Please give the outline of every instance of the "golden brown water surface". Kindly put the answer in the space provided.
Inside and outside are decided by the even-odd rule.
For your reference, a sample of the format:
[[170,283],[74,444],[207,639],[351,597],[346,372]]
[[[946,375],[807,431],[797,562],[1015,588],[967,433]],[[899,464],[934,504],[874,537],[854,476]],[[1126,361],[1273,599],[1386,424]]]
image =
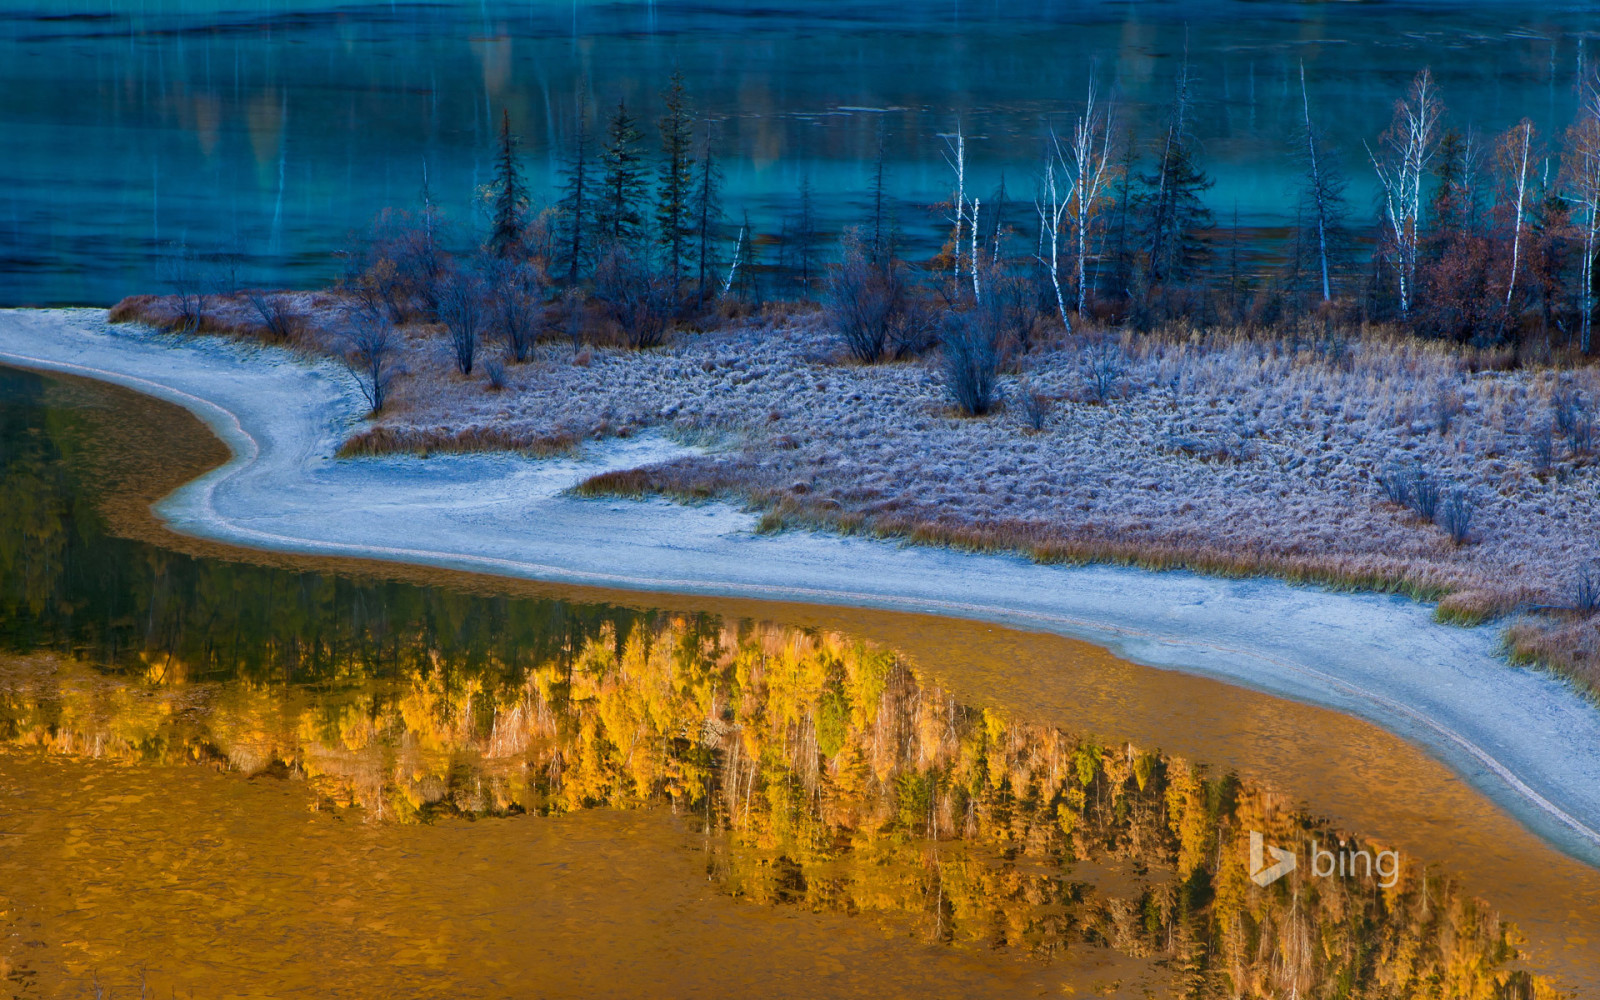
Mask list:
[[[711,995],[1327,995],[1348,975],[1353,996],[1514,997],[1600,991],[1600,877],[1552,849],[1426,754],[1373,726],[1323,710],[1131,663],[1071,639],[926,616],[547,586],[375,564],[294,559],[175,539],[147,515],[147,502],[223,457],[215,440],[185,413],[115,389],[50,379],[39,391],[29,430],[10,429],[5,501],[29,508],[0,530],[5,652],[0,662],[0,978],[20,996],[93,995],[95,980],[134,996],[141,973],[159,995]],[[1315,837],[1401,851],[1404,876],[1390,889],[1372,879],[1316,880],[1299,871],[1263,890],[1249,882],[1244,847],[1249,828],[1287,846]],[[41,459],[20,444],[43,437],[56,449]],[[98,590],[81,579],[135,581]]]

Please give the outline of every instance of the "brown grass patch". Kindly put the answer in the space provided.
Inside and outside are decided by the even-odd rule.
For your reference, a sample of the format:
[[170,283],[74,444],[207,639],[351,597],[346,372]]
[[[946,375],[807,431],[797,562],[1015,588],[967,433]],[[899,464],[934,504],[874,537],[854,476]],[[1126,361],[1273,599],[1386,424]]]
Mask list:
[[1547,617],[1531,617],[1511,626],[1505,636],[1506,650],[1512,662],[1546,668],[1572,679],[1591,698],[1600,700],[1600,615],[1571,612]]
[[493,451],[512,451],[540,457],[574,453],[583,439],[581,435],[570,433],[536,435],[489,427],[475,427],[454,431],[441,428],[422,429],[375,426],[362,431],[346,441],[338,452],[339,457],[376,456],[396,454],[467,453]]

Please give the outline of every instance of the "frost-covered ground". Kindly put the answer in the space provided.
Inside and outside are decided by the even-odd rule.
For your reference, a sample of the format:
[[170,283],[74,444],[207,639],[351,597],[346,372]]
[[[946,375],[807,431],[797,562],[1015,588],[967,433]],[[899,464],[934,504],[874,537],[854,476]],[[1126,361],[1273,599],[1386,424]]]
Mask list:
[[[139,326],[107,326],[103,312],[0,310],[0,362],[103,378],[175,402],[199,416],[231,447],[233,459],[163,499],[155,509],[175,530],[214,540],[298,553],[356,556],[563,582],[905,610],[993,621],[1087,639],[1144,664],[1204,674],[1364,717],[1428,748],[1463,778],[1558,845],[1591,863],[1600,856],[1600,707],[1543,672],[1510,669],[1495,653],[1496,628],[1459,628],[1431,622],[1427,608],[1404,598],[1290,586],[1267,578],[1233,579],[1105,566],[1041,565],[1008,553],[978,554],[815,532],[757,533],[758,517],[731,504],[583,498],[570,489],[585,478],[651,465],[678,468],[697,453],[651,432],[586,448],[579,459],[535,460],[507,453],[341,460],[334,453],[362,425],[360,396],[335,363],[217,338],[161,335]],[[705,350],[729,350],[739,339],[704,341]],[[413,369],[414,388],[428,384],[424,371]],[[470,381],[455,388],[470,394],[485,391]],[[1218,718],[1217,725],[1237,727],[1250,721]],[[416,364],[432,346],[418,343]],[[1038,668],[1071,670],[1068,662]]]
[[[664,349],[647,352],[544,344],[531,363],[508,366],[504,390],[456,372],[442,336],[412,336],[389,410],[360,439],[380,450],[505,446],[538,448],[654,426],[723,444],[710,452],[600,481],[601,489],[744,495],[769,512],[765,524],[820,523],[981,547],[1019,548],[1043,559],[1104,558],[1232,572],[1261,572],[1443,597],[1444,614],[1472,618],[1529,606],[1572,606],[1581,569],[1600,554],[1600,467],[1555,424],[1558,395],[1568,393],[1591,411],[1600,397],[1596,371],[1471,371],[1466,358],[1434,346],[1376,338],[1297,344],[1261,339],[1083,339],[1027,355],[1002,382],[1010,406],[988,418],[961,418],[948,401],[937,359],[866,367],[849,363],[818,313],[747,322],[723,331],[680,336]],[[1459,486],[1472,503],[1469,541],[1457,546],[1439,526],[1386,499],[1377,477],[1387,469],[1425,469],[1445,496]],[[1596,684],[1600,649],[1593,621],[1567,616],[1517,627],[1519,645]],[[1105,402],[1096,401],[1085,368],[1108,355],[1120,374]],[[1033,432],[1020,401],[1030,391],[1048,398],[1044,430]]]

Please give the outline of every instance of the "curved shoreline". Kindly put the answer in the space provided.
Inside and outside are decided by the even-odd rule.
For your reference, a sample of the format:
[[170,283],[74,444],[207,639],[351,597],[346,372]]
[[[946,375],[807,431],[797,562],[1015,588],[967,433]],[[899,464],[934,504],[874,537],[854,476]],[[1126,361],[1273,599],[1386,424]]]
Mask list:
[[156,512],[175,530],[202,538],[303,554],[357,556],[553,582],[916,611],[993,621],[1093,641],[1139,663],[1195,673],[1352,714],[1420,744],[1546,839],[1571,855],[1600,867],[1600,710],[1554,677],[1505,665],[1493,629],[1436,625],[1424,605],[1399,597],[1331,592],[1261,579],[1231,580],[1103,566],[1040,566],[1017,556],[979,555],[810,533],[755,536],[755,516],[729,505],[575,498],[565,490],[595,472],[647,464],[684,450],[650,438],[605,443],[588,459],[531,461],[506,454],[335,461],[337,446],[360,421],[360,405],[346,377],[331,365],[312,365],[272,348],[108,327],[100,310],[0,311],[0,362],[97,378],[167,400],[193,412],[228,445],[233,458],[159,502]]

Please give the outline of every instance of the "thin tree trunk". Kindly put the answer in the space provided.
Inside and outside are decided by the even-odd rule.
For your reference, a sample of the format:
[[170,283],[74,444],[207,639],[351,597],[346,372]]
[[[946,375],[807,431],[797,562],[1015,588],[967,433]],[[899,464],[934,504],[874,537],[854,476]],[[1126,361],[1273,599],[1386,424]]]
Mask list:
[[1317,215],[1318,242],[1323,302],[1331,301],[1331,290],[1328,259],[1326,206],[1325,195],[1317,153],[1315,134],[1309,111],[1309,103],[1303,61],[1300,65],[1300,78],[1303,102],[1304,118],[1310,164],[1314,204]]
[[722,297],[726,297],[734,282],[739,264],[745,232],[745,228],[742,225],[736,241],[736,245],[727,279],[724,283],[722,290]]

